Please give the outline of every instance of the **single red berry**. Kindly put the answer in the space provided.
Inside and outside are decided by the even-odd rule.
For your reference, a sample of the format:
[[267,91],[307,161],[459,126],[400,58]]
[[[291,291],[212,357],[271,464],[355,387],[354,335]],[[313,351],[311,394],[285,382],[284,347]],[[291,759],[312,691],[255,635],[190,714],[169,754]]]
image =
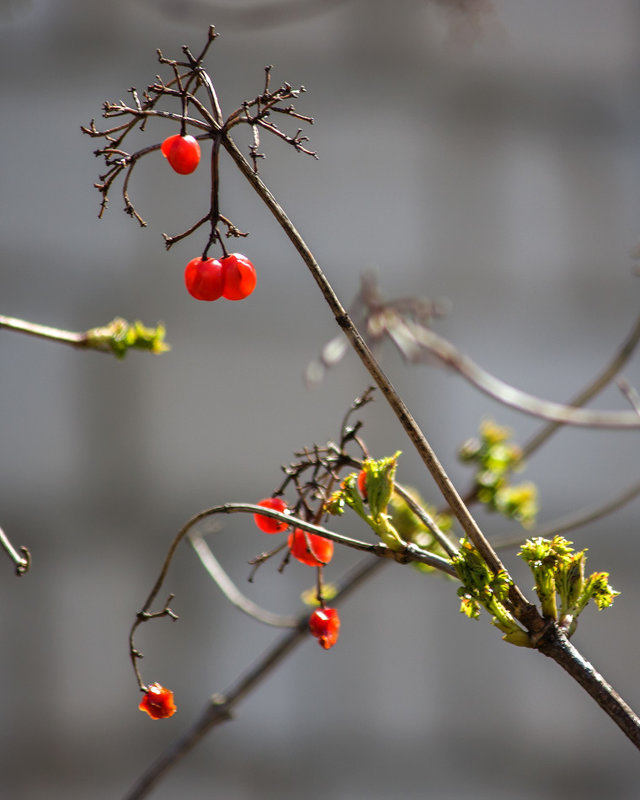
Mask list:
[[329,649],[337,642],[340,628],[340,620],[337,609],[333,608],[320,608],[313,611],[309,619],[309,629],[311,634],[318,639],[320,645],[325,649]]
[[[289,526],[288,524],[266,516],[258,514],[254,514],[254,520],[259,529],[268,534],[274,534],[286,530]],[[283,512],[287,509],[287,505],[282,498],[267,498],[260,501],[257,505],[281,512]]]
[[190,174],[196,169],[199,163],[201,152],[199,143],[193,136],[189,135],[182,136],[178,134],[167,138],[163,142],[161,146],[161,152],[166,157],[174,171],[180,174]]
[[220,261],[212,258],[203,259],[198,256],[187,264],[184,277],[187,290],[195,299],[206,301],[213,301],[221,297],[224,285],[224,272]]
[[366,502],[368,495],[366,481],[367,476],[364,470],[362,469],[358,475],[357,482],[358,489],[361,495]]
[[139,710],[146,712],[152,719],[162,719],[170,717],[176,712],[173,692],[165,688],[158,683],[152,683],[147,689],[139,706]]
[[299,561],[304,564],[311,566],[322,566],[328,564],[331,560],[334,549],[334,542],[316,534],[309,533],[297,528],[291,532],[288,538],[288,545],[292,555]]
[[224,283],[223,296],[227,299],[236,301],[243,299],[250,295],[255,288],[257,280],[255,268],[246,256],[238,253],[235,253],[219,259],[224,269]]

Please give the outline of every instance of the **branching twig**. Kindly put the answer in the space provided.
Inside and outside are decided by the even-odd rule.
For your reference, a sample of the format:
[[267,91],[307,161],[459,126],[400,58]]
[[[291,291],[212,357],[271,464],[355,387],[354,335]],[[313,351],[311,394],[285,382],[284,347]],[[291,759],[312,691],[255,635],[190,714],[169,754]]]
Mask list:
[[411,543],[407,543],[402,550],[394,551],[381,542],[372,544],[347,537],[301,519],[253,504],[229,503],[203,510],[187,521],[175,537],[170,546],[157,579],[142,608],[138,613],[130,631],[129,642],[130,657],[140,688],[144,690],[145,684],[139,671],[138,662],[142,655],[135,645],[134,638],[138,626],[155,614],[149,611],[163,584],[177,549],[182,540],[203,520],[218,514],[249,513],[270,517],[310,533],[318,535],[347,547],[384,559],[391,559],[403,564],[413,562],[422,563],[439,570],[453,577],[457,577],[457,573],[451,563],[440,556],[428,552]]
[[[252,691],[300,644],[308,638],[308,625],[309,611],[305,611],[298,617],[295,629],[285,634],[270,647],[257,662],[225,691],[213,695],[199,719],[172,745],[161,756],[145,773],[129,793],[125,796],[124,800],[139,800],[147,795],[149,791],[163,776],[172,767],[188,752],[212,729],[222,723],[231,719],[233,709]],[[345,575],[339,584],[338,591],[331,603],[338,604],[363,582],[377,572],[384,562],[373,559],[364,559]]]

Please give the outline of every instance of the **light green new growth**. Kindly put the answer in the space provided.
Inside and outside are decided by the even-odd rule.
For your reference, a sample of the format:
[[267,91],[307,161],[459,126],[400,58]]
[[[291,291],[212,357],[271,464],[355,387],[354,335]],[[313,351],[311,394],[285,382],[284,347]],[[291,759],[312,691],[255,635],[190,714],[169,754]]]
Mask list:
[[535,588],[541,603],[544,616],[558,621],[570,637],[575,631],[579,615],[591,599],[600,610],[609,607],[619,593],[608,584],[609,574],[605,572],[597,572],[585,579],[586,551],[575,552],[570,541],[561,536],[556,536],[551,540],[538,537],[527,540],[523,545],[519,554],[532,570],[535,581]]
[[367,508],[358,487],[358,473],[351,473],[342,481],[341,489],[334,493],[324,506],[328,514],[338,515],[343,513],[345,504],[354,510],[374,531],[389,548],[396,551],[402,549],[406,544],[392,523],[387,510],[393,492],[395,473],[400,450],[394,456],[376,460],[366,460],[363,464],[362,469],[365,475],[366,498]]
[[492,623],[504,633],[503,639],[518,646],[531,646],[527,632],[522,629],[506,607],[511,581],[503,570],[493,573],[473,545],[465,539],[462,541],[460,549],[452,561],[462,585],[458,590],[458,595],[461,599],[461,612],[470,618],[477,619],[480,614],[480,607],[484,607],[492,616]]
[[510,430],[486,419],[480,426],[479,434],[480,438],[467,441],[459,450],[459,457],[462,461],[477,464],[477,469],[475,477],[477,498],[489,508],[519,522],[525,527],[530,526],[535,520],[538,508],[536,487],[533,483],[527,482],[517,485],[510,485],[510,474],[522,468],[524,464],[520,447],[508,441],[511,435]]
[[147,328],[139,320],[131,323],[122,318],[116,318],[106,326],[94,328],[86,332],[86,346],[94,349],[113,353],[118,358],[123,358],[129,349],[135,349],[146,350],[156,354],[168,351],[171,347],[164,342],[165,330],[163,325],[159,324],[154,328]]

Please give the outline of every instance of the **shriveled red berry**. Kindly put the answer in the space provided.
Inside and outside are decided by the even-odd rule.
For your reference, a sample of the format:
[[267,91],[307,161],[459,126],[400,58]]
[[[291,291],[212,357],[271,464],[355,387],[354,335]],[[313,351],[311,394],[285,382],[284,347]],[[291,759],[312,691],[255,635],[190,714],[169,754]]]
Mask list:
[[337,642],[340,628],[340,620],[337,609],[333,608],[318,608],[312,613],[309,619],[309,629],[311,634],[318,639],[319,644],[325,649],[329,649]]
[[[254,514],[254,520],[259,529],[268,534],[274,534],[286,530],[289,526],[288,524],[266,516],[258,514]],[[284,512],[287,508],[287,506],[283,499],[277,498],[267,498],[260,501],[257,505],[280,512]]]
[[292,556],[302,563],[311,566],[322,566],[328,564],[331,560],[334,549],[334,542],[316,534],[309,533],[297,528],[289,534],[288,541],[288,545]]
[[366,482],[366,473],[362,469],[358,475],[357,482],[358,489],[361,495],[366,502],[368,496]]
[[189,135],[182,136],[178,134],[167,138],[163,142],[161,146],[161,152],[166,157],[174,171],[180,174],[191,174],[197,167],[200,160],[201,151],[199,143],[193,136]]
[[175,705],[173,692],[160,685],[159,683],[150,684],[139,705],[139,710],[146,712],[152,719],[164,719],[172,716],[177,710]]
[[221,262],[217,259],[197,257],[187,264],[184,277],[187,290],[195,299],[206,301],[214,301],[222,296],[224,284],[224,274]]
[[235,301],[243,299],[250,295],[255,288],[257,280],[255,268],[249,259],[245,256],[238,253],[234,253],[220,259],[224,272],[224,281],[223,296],[227,299]]

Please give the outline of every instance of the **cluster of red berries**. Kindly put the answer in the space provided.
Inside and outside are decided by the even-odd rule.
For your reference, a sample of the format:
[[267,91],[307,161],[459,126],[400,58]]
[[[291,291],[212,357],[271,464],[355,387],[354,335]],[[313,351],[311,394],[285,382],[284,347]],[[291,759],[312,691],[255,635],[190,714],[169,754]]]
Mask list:
[[[299,528],[295,528],[288,536],[288,546],[292,556],[302,563],[309,566],[320,567],[324,566],[330,562],[333,555],[334,547],[334,542],[319,535],[307,532]],[[312,635],[317,638],[320,644],[325,649],[329,649],[337,642],[340,625],[340,621],[337,610],[332,608],[321,608],[315,610],[311,615],[309,622],[309,629]],[[290,526],[286,523],[260,514],[254,514],[254,520],[259,529],[268,534],[276,534],[284,531]],[[285,514],[288,505],[281,498],[273,497],[261,500],[257,505]]]
[[[256,273],[253,264],[243,255],[236,253],[219,259],[197,257],[187,264],[184,277],[187,290],[196,300],[213,301],[222,297],[235,301],[244,299],[252,293],[256,285]],[[169,137],[162,142],[161,151],[175,172],[185,175],[193,172],[199,164],[201,153],[199,142],[192,136],[178,134]]]
[[139,710],[146,712],[153,719],[163,719],[173,716],[177,710],[174,701],[174,693],[157,683],[149,685],[139,705]]
[[221,297],[235,301],[244,299],[252,293],[256,285],[256,271],[250,260],[241,254],[235,253],[219,259],[197,257],[188,263],[185,270],[185,284],[188,291],[195,299],[207,301],[215,301]]

